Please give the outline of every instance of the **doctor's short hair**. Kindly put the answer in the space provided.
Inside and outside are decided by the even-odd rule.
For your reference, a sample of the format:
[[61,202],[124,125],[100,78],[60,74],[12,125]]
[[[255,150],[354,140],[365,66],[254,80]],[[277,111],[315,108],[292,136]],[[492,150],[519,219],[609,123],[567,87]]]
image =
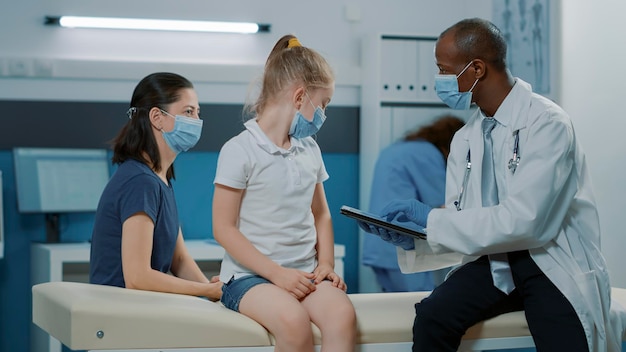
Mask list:
[[507,43],[503,35],[497,26],[491,22],[480,18],[469,18],[458,22],[442,32],[439,38],[449,35],[453,35],[454,41],[461,57],[459,61],[468,62],[475,59],[480,59],[493,65],[493,67],[499,70],[506,70]]
[[330,86],[335,82],[334,72],[325,58],[315,50],[302,45],[294,35],[288,34],[279,39],[269,55],[265,65],[259,95],[255,103],[246,105],[244,112],[248,115],[261,114],[269,101],[273,100],[283,90],[293,84],[303,84],[306,89],[313,88],[325,88]]
[[423,140],[430,142],[441,152],[446,160],[449,154],[451,141],[456,132],[465,125],[465,122],[459,117],[452,115],[443,115],[430,124],[408,133],[403,138],[404,141]]

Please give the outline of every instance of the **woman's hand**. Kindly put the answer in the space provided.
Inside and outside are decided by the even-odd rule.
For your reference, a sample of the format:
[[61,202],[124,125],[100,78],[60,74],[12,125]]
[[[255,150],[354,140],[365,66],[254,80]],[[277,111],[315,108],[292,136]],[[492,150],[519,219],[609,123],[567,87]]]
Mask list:
[[207,287],[205,297],[206,297],[211,301],[218,301],[221,299],[222,293],[222,289],[223,283],[220,281],[218,276],[215,276],[210,279],[210,283],[206,283]]

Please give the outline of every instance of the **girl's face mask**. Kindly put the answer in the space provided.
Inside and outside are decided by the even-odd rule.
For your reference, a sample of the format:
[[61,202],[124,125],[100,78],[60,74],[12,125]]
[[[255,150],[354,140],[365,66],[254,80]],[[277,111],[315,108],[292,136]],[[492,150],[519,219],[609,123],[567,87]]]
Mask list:
[[290,127],[289,134],[291,136],[298,139],[305,138],[313,135],[319,131],[324,122],[326,118],[324,111],[321,107],[315,107],[312,102],[310,98],[307,93],[307,97],[310,103],[315,109],[314,114],[312,121],[307,120],[298,109],[295,114]]

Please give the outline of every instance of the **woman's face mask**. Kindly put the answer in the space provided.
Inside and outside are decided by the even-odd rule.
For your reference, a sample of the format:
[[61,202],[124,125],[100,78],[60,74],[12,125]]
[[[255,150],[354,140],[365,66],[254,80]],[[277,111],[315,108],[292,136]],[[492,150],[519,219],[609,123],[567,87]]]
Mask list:
[[174,129],[169,132],[162,131],[163,137],[171,150],[178,154],[181,152],[186,151],[193,147],[199,141],[201,134],[203,123],[203,121],[199,119],[178,115],[174,116],[164,110],[160,110],[165,114],[175,119]]
[[305,138],[313,135],[319,131],[324,122],[326,118],[324,111],[321,107],[315,107],[312,102],[310,98],[307,93],[307,97],[310,103],[315,109],[314,114],[312,121],[307,120],[298,109],[295,114],[290,127],[289,134],[291,136],[298,139]]
[[472,91],[478,81],[477,78],[468,92],[459,92],[458,83],[458,78],[468,69],[472,62],[471,60],[458,75],[450,74],[437,74],[435,77],[435,89],[437,94],[442,101],[452,109],[461,110],[466,110],[470,108],[472,97]]

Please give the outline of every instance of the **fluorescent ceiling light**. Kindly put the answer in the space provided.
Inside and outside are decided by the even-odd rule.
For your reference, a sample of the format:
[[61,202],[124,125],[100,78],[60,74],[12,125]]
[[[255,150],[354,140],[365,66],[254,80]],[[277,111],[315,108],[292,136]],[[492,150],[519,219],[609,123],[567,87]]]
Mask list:
[[45,24],[50,25],[58,25],[69,28],[89,28],[112,29],[164,30],[167,31],[185,31],[208,32],[235,33],[246,33],[269,32],[270,26],[271,25],[245,22],[226,22],[204,21],[165,20],[122,18],[92,17],[66,16],[54,17],[47,16],[45,20]]

